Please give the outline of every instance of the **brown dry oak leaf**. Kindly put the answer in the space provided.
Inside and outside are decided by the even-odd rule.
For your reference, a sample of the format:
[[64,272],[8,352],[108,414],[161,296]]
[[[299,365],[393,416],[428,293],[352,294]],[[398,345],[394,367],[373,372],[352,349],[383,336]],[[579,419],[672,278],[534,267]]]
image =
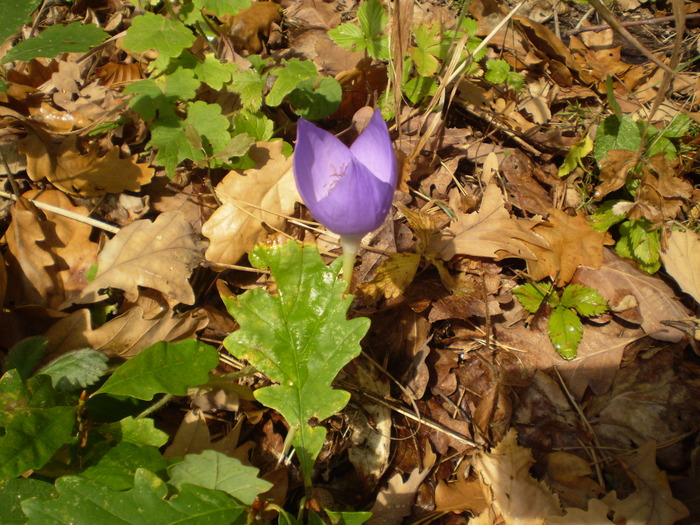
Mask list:
[[98,258],[98,267],[95,279],[84,288],[80,297],[72,302],[80,304],[98,302],[106,297],[100,295],[100,289],[115,288],[123,290],[127,299],[133,302],[138,295],[138,286],[155,289],[174,301],[192,305],[195,300],[194,293],[188,281],[191,271],[200,261],[204,243],[198,239],[184,214],[178,211],[162,213],[153,223],[147,220],[137,220],[125,227],[106,243]]
[[537,222],[533,220],[511,218],[504,206],[504,199],[497,185],[493,183],[486,187],[479,211],[467,214],[456,211],[457,217],[448,228],[435,235],[431,241],[431,251],[438,254],[443,260],[450,260],[455,254],[500,259],[515,257],[529,260],[537,258],[535,248],[539,252],[549,251],[549,245],[545,239],[535,233],[533,229]]
[[661,258],[667,272],[677,283],[682,291],[692,296],[700,304],[700,237],[697,233],[690,231],[672,231],[668,237],[666,245],[661,251]]
[[37,181],[47,178],[54,186],[67,193],[85,196],[98,196],[107,193],[120,193],[124,191],[139,191],[141,186],[150,182],[156,170],[144,164],[136,164],[136,157],[121,158],[119,147],[112,147],[104,156],[100,157],[95,144],[89,146],[85,155],[79,151],[76,136],[70,136],[58,145],[54,145],[45,133],[32,128],[25,138],[20,141],[20,151],[27,156],[27,173],[32,180]]
[[206,252],[207,261],[224,264],[234,264],[257,244],[265,240],[267,233],[263,223],[273,228],[279,228],[285,223],[284,215],[291,215],[296,202],[301,202],[295,183],[292,167],[292,157],[287,158],[281,153],[282,141],[268,143],[258,142],[248,153],[255,163],[255,167],[241,172],[237,170],[231,171],[216,188],[216,194],[223,203],[202,227],[202,234],[210,239],[210,245]]
[[[579,268],[573,282],[594,288],[603,296],[616,314],[626,320],[640,324],[645,333],[658,340],[673,342],[679,342],[683,337],[684,333],[661,322],[687,318],[689,313],[677,298],[672,288],[656,275],[650,275],[640,270],[633,261],[618,257],[611,249],[605,249],[602,266],[597,270],[586,268]],[[626,315],[628,310],[633,310],[636,315]],[[618,312],[625,306],[629,306],[626,311]]]
[[528,471],[534,462],[530,450],[522,447],[517,442],[517,433],[512,427],[501,442],[489,452],[478,452],[474,458],[472,463],[475,470],[481,477],[486,485],[490,487],[493,499],[492,506],[503,517],[505,524],[528,523],[541,523],[549,516],[562,514],[558,498],[546,484],[533,478]]
[[535,282],[547,277],[555,278],[556,286],[563,286],[570,282],[576,270],[580,266],[595,269],[599,268],[603,259],[603,249],[607,239],[606,234],[595,230],[588,224],[582,214],[573,217],[558,209],[551,209],[547,223],[540,223],[533,229],[540,237],[545,239],[551,248],[543,249],[534,248],[537,257],[527,260],[528,271]]
[[90,311],[84,308],[76,311],[52,325],[44,335],[49,341],[47,355],[60,355],[75,349],[88,347],[99,350],[112,357],[129,358],[156,343],[162,341],[174,342],[194,336],[195,332],[204,328],[207,323],[207,318],[196,311],[188,311],[178,315],[169,308],[155,316],[146,315],[140,306],[134,306],[124,313],[93,329]]

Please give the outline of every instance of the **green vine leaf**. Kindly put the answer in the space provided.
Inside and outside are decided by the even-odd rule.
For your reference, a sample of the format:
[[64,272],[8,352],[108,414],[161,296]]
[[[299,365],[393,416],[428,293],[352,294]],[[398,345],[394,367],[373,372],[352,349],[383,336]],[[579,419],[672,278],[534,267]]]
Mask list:
[[343,295],[345,284],[337,279],[341,261],[337,260],[328,267],[323,262],[316,247],[291,242],[281,246],[258,246],[250,253],[250,260],[258,268],[269,267],[279,290],[275,297],[260,289],[251,290],[238,297],[223,298],[229,313],[240,323],[241,329],[229,335],[224,342],[225,347],[238,358],[245,359],[277,384],[257,390],[254,395],[263,404],[278,411],[297,432],[293,442],[300,460],[306,483],[310,484],[313,464],[323,444],[327,430],[321,426],[310,427],[311,420],[321,421],[340,411],[350,399],[347,392],[331,388],[331,383],[342,367],[359,354],[361,349],[359,343],[371,324],[367,318],[345,319],[352,297]]
[[162,16],[148,12],[142,15],[135,17],[122,42],[122,46],[129,51],[140,53],[150,50],[157,50],[158,56],[151,66],[157,69],[162,70],[167,66],[171,58],[176,57],[184,50],[190,47],[195,42],[195,35],[181,22],[168,19]]

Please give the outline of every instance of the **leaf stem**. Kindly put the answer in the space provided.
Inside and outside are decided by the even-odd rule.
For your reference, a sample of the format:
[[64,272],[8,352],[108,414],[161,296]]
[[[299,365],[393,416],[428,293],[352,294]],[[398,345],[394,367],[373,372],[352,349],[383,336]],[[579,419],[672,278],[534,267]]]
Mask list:
[[359,249],[360,243],[362,239],[363,235],[340,236],[340,242],[343,252],[343,278],[346,283],[346,292],[350,290],[354,268],[355,259]]

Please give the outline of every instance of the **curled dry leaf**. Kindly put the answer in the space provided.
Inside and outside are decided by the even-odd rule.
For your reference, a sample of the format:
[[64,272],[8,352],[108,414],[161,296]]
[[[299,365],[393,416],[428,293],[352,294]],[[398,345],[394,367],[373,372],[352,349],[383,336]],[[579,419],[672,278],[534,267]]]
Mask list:
[[155,316],[147,315],[140,306],[134,306],[124,313],[93,330],[90,310],[80,309],[56,322],[44,335],[49,341],[47,355],[60,355],[73,350],[87,347],[102,351],[111,357],[130,358],[159,341],[174,342],[194,336],[195,332],[204,328],[207,323],[207,318],[196,311],[188,311],[178,315],[169,308]]
[[120,193],[124,191],[139,191],[141,186],[150,182],[156,170],[145,165],[136,163],[136,157],[121,158],[119,148],[115,146],[100,158],[96,145],[89,146],[87,153],[83,154],[79,151],[76,136],[70,136],[57,146],[53,145],[46,134],[32,127],[26,138],[20,140],[20,152],[27,156],[27,173],[34,182],[45,178],[64,192],[84,196],[98,196],[107,193]]
[[596,231],[588,224],[583,215],[570,216],[558,209],[551,209],[547,223],[541,223],[534,228],[534,232],[546,240],[551,248],[543,250],[533,247],[537,257],[527,260],[528,271],[535,282],[549,276],[556,281],[557,286],[563,286],[570,282],[576,270],[580,266],[595,269],[600,268],[603,258],[603,248],[606,241],[606,234]]
[[544,252],[550,249],[546,240],[533,231],[538,221],[511,218],[504,206],[504,199],[497,185],[493,183],[485,189],[480,208],[477,212],[466,214],[456,210],[457,218],[446,228],[431,239],[431,250],[445,260],[450,260],[455,254],[500,259],[515,257],[531,260],[537,258],[536,251]]
[[663,325],[661,321],[684,319],[690,314],[676,297],[672,288],[656,275],[650,275],[638,269],[633,261],[621,258],[607,248],[604,252],[602,264],[598,270],[579,268],[573,282],[594,288],[611,304],[622,298],[627,302],[630,295],[636,300],[636,307],[633,302],[629,303],[638,310],[641,326],[645,333],[658,340],[676,342],[682,340],[683,332]]
[[282,141],[269,143],[261,142],[252,147],[249,154],[256,164],[255,167],[242,172],[235,170],[230,172],[216,188],[216,193],[223,203],[202,227],[202,234],[210,239],[210,245],[206,252],[206,259],[215,263],[234,264],[257,244],[265,240],[267,233],[263,223],[273,228],[280,228],[285,222],[284,216],[293,213],[295,202],[301,202],[293,175],[291,157],[287,158],[281,153]]
[[672,231],[669,235],[665,246],[661,251],[661,258],[667,272],[678,284],[682,291],[692,296],[700,304],[700,235],[691,231]]
[[100,290],[107,288],[117,288],[123,290],[127,299],[134,302],[138,294],[138,286],[148,287],[159,291],[172,300],[186,304],[193,304],[195,299],[193,291],[188,281],[192,268],[199,263],[204,246],[202,242],[196,238],[193,230],[183,213],[176,211],[161,213],[154,222],[143,220],[135,221],[121,230],[114,238],[107,242],[98,258],[98,269],[95,279],[84,288],[80,297],[72,302],[80,304],[97,302],[105,298],[100,295]]
[[600,163],[600,172],[599,176],[601,183],[596,187],[594,195],[596,200],[601,200],[610,193],[620,188],[625,184],[628,174],[636,165],[640,161],[640,157],[638,153],[630,150],[610,150]]
[[684,205],[684,201],[690,199],[693,189],[689,182],[678,175],[672,165],[674,161],[667,158],[664,153],[660,153],[650,158],[647,163],[643,165],[641,182],[635,194],[635,206],[628,211],[628,216],[631,220],[643,217],[654,223],[675,218],[678,213]]

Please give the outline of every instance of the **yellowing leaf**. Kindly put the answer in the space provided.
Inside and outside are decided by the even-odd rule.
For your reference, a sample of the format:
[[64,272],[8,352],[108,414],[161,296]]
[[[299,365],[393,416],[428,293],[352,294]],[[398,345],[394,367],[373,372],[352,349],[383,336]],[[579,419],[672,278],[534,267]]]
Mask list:
[[97,148],[93,146],[89,147],[87,153],[81,154],[77,146],[76,137],[72,135],[56,148],[48,146],[49,139],[31,131],[20,143],[20,151],[27,155],[27,173],[32,180],[37,181],[45,178],[64,192],[84,196],[98,196],[107,193],[120,193],[124,191],[137,191],[151,180],[155,171],[144,164],[136,164],[135,157],[121,158],[119,148],[115,146],[102,157],[98,156]]
[[678,284],[681,289],[693,297],[700,304],[700,236],[692,231],[672,231],[668,239],[666,248],[661,250],[661,258],[668,273]]
[[479,211],[468,214],[457,213],[457,219],[452,222],[449,228],[436,235],[431,242],[431,250],[439,254],[442,259],[448,260],[457,254],[478,257],[494,258],[498,260],[512,257],[533,260],[537,258],[534,248],[538,248],[540,252],[549,250],[549,245],[546,240],[534,232],[533,227],[538,223],[533,220],[511,218],[504,206],[504,201],[498,186],[494,183],[486,187]]
[[585,156],[589,154],[593,149],[593,142],[589,135],[586,135],[583,139],[571,147],[563,163],[558,170],[558,175],[561,177],[565,176],[572,172]]
[[381,265],[377,271],[372,281],[361,284],[359,288],[362,294],[377,300],[382,295],[388,299],[398,297],[414,279],[421,258],[419,254],[411,253],[396,253],[389,256]]
[[281,151],[282,141],[269,143],[259,142],[248,153],[255,162],[255,167],[242,172],[234,170],[229,173],[216,188],[216,193],[223,204],[202,227],[202,234],[211,240],[206,255],[207,260],[217,263],[234,264],[257,244],[265,240],[267,232],[262,223],[274,228],[280,228],[286,219],[282,215],[292,215],[295,202],[301,202],[293,175],[291,158],[285,158]]
[[549,516],[562,514],[558,498],[544,483],[536,480],[530,475],[529,470],[534,461],[529,450],[518,445],[516,432],[512,427],[502,441],[490,452],[478,452],[473,461],[473,465],[476,471],[490,488],[493,494],[493,506],[503,517],[506,524],[541,523]]
[[162,213],[153,223],[147,220],[137,220],[128,225],[106,244],[98,259],[98,269],[95,279],[84,288],[82,294],[75,302],[80,304],[100,301],[105,298],[99,295],[99,289],[116,288],[123,290],[128,300],[135,301],[138,295],[138,285],[161,291],[167,297],[185,304],[193,304],[195,299],[193,291],[188,281],[191,270],[199,261],[202,248],[201,241],[197,240],[190,224],[180,211]]

